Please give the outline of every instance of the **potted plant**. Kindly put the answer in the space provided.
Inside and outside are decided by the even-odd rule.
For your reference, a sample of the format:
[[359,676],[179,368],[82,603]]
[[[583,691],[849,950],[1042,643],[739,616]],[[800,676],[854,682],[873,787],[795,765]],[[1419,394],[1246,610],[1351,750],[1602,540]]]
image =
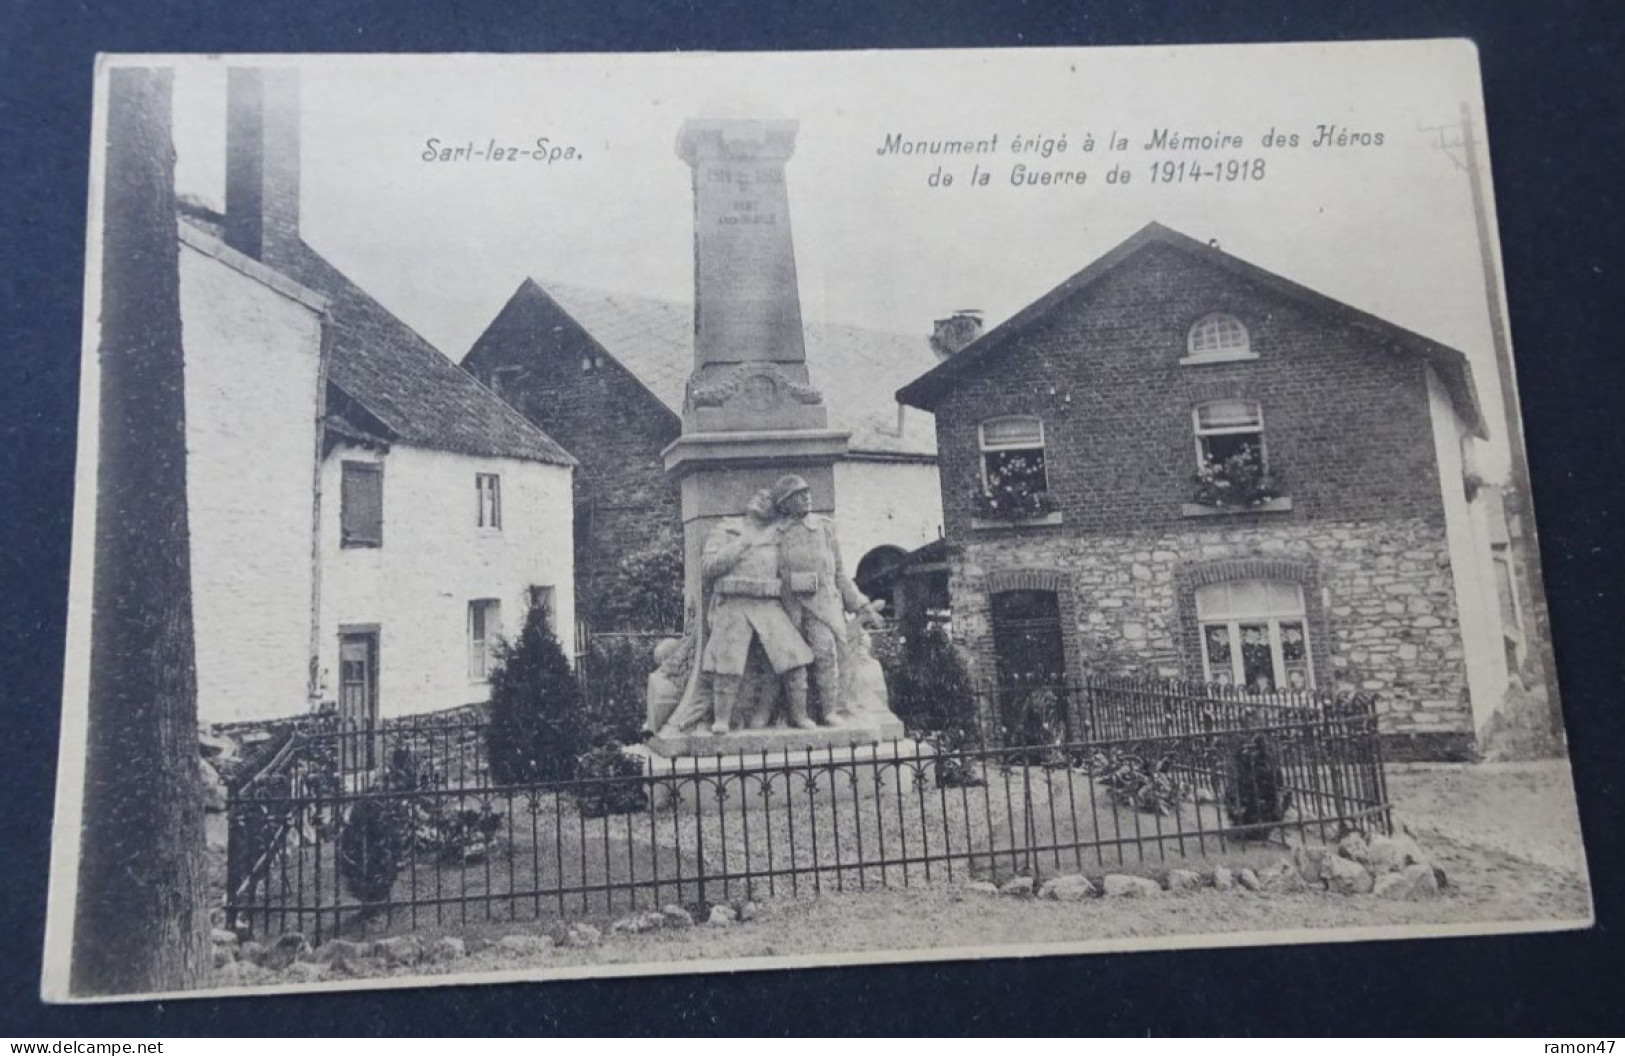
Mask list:
[[987,466],[986,479],[973,493],[975,515],[983,518],[1016,521],[1038,518],[1054,512],[1058,507],[1047,489],[1042,452],[1005,453],[1000,460]]
[[1261,452],[1249,444],[1225,459],[1205,459],[1194,477],[1195,500],[1198,504],[1211,507],[1244,508],[1263,506],[1281,495],[1278,483],[1264,464]]

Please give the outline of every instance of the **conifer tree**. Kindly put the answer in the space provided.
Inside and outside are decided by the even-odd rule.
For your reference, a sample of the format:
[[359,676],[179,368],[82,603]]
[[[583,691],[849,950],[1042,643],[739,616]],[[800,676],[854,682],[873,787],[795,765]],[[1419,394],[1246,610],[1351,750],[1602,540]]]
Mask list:
[[508,784],[569,779],[575,776],[577,759],[587,747],[588,726],[577,679],[549,623],[545,607],[532,605],[518,639],[499,648],[498,665],[491,674],[490,721],[488,728],[488,752],[492,776],[499,783]]

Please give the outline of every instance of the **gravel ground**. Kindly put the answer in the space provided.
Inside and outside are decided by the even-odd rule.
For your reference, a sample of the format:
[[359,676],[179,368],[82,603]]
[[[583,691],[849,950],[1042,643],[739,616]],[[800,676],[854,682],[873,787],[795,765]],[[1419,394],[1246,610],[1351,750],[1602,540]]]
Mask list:
[[[1395,765],[1388,771],[1396,811],[1448,875],[1449,887],[1437,900],[1413,903],[1325,894],[1271,895],[1205,890],[1150,899],[1098,899],[1069,903],[1004,898],[968,891],[961,882],[778,899],[763,903],[757,920],[730,926],[607,935],[601,945],[519,956],[493,947],[448,965],[400,968],[386,974],[413,976],[720,960],[1064,943],[1071,944],[1222,934],[1543,922],[1572,927],[1591,918],[1591,904],[1572,786],[1566,762],[1469,766]],[[536,926],[494,924],[452,933],[492,939]]]

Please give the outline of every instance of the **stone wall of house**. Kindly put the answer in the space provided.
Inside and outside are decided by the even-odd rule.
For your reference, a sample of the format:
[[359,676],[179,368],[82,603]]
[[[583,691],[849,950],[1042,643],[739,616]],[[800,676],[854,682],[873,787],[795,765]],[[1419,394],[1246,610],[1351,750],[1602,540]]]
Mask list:
[[1224,579],[1262,578],[1295,581],[1303,588],[1316,686],[1335,691],[1367,691],[1379,694],[1382,729],[1398,754],[1449,758],[1470,750],[1473,727],[1455,592],[1443,527],[1421,518],[1398,518],[1384,522],[1281,523],[1266,527],[1211,519],[1196,527],[1082,538],[1047,527],[980,532],[970,541],[950,548],[955,636],[966,644],[979,677],[994,672],[990,594],[1004,589],[1056,589],[1060,595],[1068,671],[1202,679],[1193,592],[1199,584]]
[[[570,518],[571,468],[529,461],[456,454],[396,444],[386,453],[341,445],[323,462],[321,546],[323,552],[319,675],[322,700],[337,699],[339,639],[345,628],[376,628],[379,634],[379,717],[444,710],[489,699],[489,682],[469,675],[469,603],[490,598],[500,602],[500,634],[512,638],[527,613],[531,586],[552,587],[555,631],[569,653],[574,639],[575,616]],[[342,463],[347,460],[383,461],[383,526],[381,547],[343,547],[340,528]],[[478,527],[475,477],[482,472],[500,475],[502,520],[500,530]]]
[[622,621],[612,618],[623,585],[622,560],[667,544],[681,546],[681,521],[678,488],[666,475],[660,452],[681,434],[680,419],[535,287],[523,287],[478,341],[462,364],[578,459],[574,495],[577,586],[584,617],[606,608],[606,618],[591,618],[596,629],[610,629]]
[[189,533],[200,718],[207,722],[245,721],[299,713],[308,701],[313,590],[312,509],[322,319],[320,310],[246,273],[257,268],[210,239],[196,235],[183,242],[180,252],[180,299],[184,329]]

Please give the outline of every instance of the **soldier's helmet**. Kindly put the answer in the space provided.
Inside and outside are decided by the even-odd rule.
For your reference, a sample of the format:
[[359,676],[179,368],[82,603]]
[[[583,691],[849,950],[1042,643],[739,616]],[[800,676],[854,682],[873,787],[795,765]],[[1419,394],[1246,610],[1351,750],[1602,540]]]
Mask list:
[[783,504],[794,494],[810,490],[809,484],[801,477],[792,474],[788,474],[779,478],[772,487],[772,496],[775,507],[782,508]]

